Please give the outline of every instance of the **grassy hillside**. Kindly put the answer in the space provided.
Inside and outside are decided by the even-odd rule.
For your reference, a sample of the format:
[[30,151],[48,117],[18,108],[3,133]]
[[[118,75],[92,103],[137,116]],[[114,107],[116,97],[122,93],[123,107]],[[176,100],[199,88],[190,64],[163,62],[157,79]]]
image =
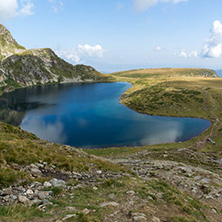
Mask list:
[[[219,106],[222,104],[218,104],[220,100],[219,98],[215,100],[215,97],[220,94],[219,87],[222,82],[213,70],[195,69],[177,69],[167,68],[165,69],[158,69],[136,70],[116,73],[112,74],[121,81],[127,81],[133,83],[133,88],[129,89],[122,97],[122,102],[131,108],[144,113],[156,115],[179,116],[201,117],[208,118],[210,117],[209,110],[213,109],[212,106],[217,104],[217,109],[216,111],[219,115]],[[211,97],[209,102],[209,90]]]
[[35,85],[47,84],[67,82],[95,81],[97,82],[102,81],[109,81],[112,79],[111,76],[100,73],[92,67],[84,65],[78,65],[74,66],[68,63],[60,58],[50,49],[30,49],[17,54],[12,55],[6,58],[2,61],[1,66],[3,73],[2,75],[4,80],[0,82],[0,87],[2,91],[10,90],[16,88]]

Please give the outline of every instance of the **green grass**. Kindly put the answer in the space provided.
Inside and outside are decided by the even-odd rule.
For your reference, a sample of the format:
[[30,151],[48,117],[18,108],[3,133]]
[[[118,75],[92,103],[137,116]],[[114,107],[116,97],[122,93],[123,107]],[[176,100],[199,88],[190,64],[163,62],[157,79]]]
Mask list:
[[[127,170],[120,166],[111,163],[104,160],[98,159],[91,157],[85,153],[77,150],[70,147],[52,143],[38,139],[35,135],[24,131],[19,127],[14,127],[10,125],[4,123],[0,123],[0,163],[2,166],[0,173],[0,186],[5,186],[9,185],[15,181],[20,179],[25,176],[21,174],[16,171],[8,169],[7,165],[10,165],[15,163],[21,165],[28,165],[42,161],[55,165],[59,169],[71,171],[84,172],[91,170],[92,167],[106,171],[123,172]],[[4,170],[3,166],[6,166]],[[7,174],[9,176],[3,176]]]
[[41,218],[48,217],[48,215],[47,214],[42,212],[36,207],[27,208],[26,206],[22,205],[12,205],[8,206],[4,206],[0,207],[0,218],[2,222],[15,222],[13,221],[20,222],[27,221],[31,219],[37,218]]
[[31,180],[27,174],[23,172],[19,172],[15,170],[8,168],[0,168],[0,186],[7,187],[16,183],[24,184],[24,182],[27,183],[31,181]]

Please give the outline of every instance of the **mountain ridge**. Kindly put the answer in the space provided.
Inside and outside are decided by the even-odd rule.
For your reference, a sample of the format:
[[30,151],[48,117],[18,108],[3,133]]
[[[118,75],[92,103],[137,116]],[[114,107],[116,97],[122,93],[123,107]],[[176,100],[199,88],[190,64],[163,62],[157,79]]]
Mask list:
[[0,25],[0,90],[4,92],[10,91],[16,88],[45,84],[58,83],[74,82],[93,81],[97,82],[102,81],[109,81],[111,77],[103,74],[94,69],[93,67],[84,65],[73,65],[65,61],[61,58],[57,56],[55,52],[51,48],[32,49],[28,49],[18,44],[9,31],[2,25]]

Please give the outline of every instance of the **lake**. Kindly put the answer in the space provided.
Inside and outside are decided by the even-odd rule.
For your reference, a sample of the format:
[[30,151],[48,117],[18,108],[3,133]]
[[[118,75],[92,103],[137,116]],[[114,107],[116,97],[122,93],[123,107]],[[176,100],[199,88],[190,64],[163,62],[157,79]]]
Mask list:
[[220,77],[222,77],[222,70],[216,70],[217,75]]
[[131,87],[131,84],[121,82],[117,83],[78,83],[30,87],[13,91],[5,94],[0,97],[0,120],[18,126],[25,130],[34,133],[39,137],[51,141],[83,148],[93,148],[129,146],[140,146],[142,145],[184,141],[188,140],[198,135],[208,128],[211,124],[209,121],[201,119],[151,116],[138,113],[119,103],[119,98],[125,91]]

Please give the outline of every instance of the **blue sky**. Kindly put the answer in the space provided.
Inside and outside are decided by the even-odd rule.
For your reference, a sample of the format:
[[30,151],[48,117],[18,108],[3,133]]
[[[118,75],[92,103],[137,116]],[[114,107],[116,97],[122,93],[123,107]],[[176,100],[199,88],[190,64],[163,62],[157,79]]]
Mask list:
[[222,0],[6,0],[0,0],[0,22],[8,28],[19,43],[27,48],[37,48],[50,47],[60,56],[66,60],[74,64],[81,63],[93,66],[100,71],[107,72],[130,69],[164,67],[199,67],[217,69],[222,69]]

